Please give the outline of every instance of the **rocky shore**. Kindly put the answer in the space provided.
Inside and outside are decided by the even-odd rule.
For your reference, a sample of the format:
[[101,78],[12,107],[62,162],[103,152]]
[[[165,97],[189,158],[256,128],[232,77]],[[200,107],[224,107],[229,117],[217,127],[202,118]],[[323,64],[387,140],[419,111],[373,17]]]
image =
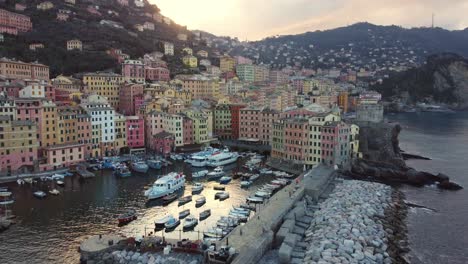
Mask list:
[[305,233],[304,241],[308,244],[303,263],[323,264],[328,263],[405,263],[402,253],[407,252],[406,231],[404,223],[404,218],[406,214],[400,193],[393,191],[391,187],[382,184],[351,180],[346,180],[337,185],[327,199],[318,205],[319,209],[314,212],[310,226]]

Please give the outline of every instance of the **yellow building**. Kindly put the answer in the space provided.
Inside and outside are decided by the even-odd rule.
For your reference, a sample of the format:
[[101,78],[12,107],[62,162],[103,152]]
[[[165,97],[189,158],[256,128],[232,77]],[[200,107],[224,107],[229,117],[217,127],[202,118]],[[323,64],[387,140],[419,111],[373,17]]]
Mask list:
[[182,90],[189,91],[192,95],[192,99],[206,99],[217,100],[220,96],[220,89],[219,80],[216,78],[209,78],[205,76],[199,75],[179,75],[175,77],[182,82]]
[[56,104],[50,101],[44,101],[42,106],[43,108],[41,121],[42,123],[40,127],[41,131],[40,135],[41,135],[40,141],[41,147],[46,147],[58,144],[59,140],[58,136],[61,136],[60,133],[57,133],[57,108]]
[[189,55],[193,55],[193,50],[190,48],[187,47],[182,50],[184,54]]
[[183,101],[185,105],[190,105],[192,101],[192,95],[190,91],[186,90],[177,90],[173,88],[161,87],[162,88],[145,89],[145,93],[151,95],[154,99],[154,97],[169,98],[175,98],[179,99]]
[[126,137],[127,139],[126,130],[126,119],[123,115],[116,113],[115,118],[115,140],[114,144],[116,152],[119,153],[121,148],[127,146],[127,144]]
[[220,68],[222,73],[230,72],[234,72],[235,71],[236,61],[235,59],[229,56],[224,56],[220,58]]
[[186,116],[192,119],[193,125],[193,135],[194,143],[197,144],[205,144],[209,142],[208,129],[208,116],[204,113],[202,111],[194,110],[190,109],[185,111]]
[[182,60],[184,65],[191,68],[196,68],[198,65],[198,60],[195,56],[191,55],[187,55],[182,58]]
[[94,73],[88,73],[83,75],[83,82],[85,89],[87,93],[94,93],[101,96],[106,97],[109,103],[113,108],[117,108],[119,104],[120,96],[120,87],[124,82],[124,77],[120,75],[113,73],[103,73],[98,72]]

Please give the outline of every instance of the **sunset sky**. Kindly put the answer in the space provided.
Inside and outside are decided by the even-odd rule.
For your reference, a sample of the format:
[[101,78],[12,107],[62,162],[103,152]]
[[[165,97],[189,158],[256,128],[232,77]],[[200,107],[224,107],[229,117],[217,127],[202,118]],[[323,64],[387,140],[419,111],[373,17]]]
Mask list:
[[364,21],[382,25],[389,25],[393,24],[408,27],[430,26],[432,12],[436,14],[435,21],[437,26],[452,29],[462,29],[468,26],[468,0],[343,0],[148,0],[158,5],[164,15],[169,17],[179,24],[188,26],[189,29],[198,29],[219,35],[227,35],[241,39],[255,40],[278,34],[293,34],[322,29],[328,29]]

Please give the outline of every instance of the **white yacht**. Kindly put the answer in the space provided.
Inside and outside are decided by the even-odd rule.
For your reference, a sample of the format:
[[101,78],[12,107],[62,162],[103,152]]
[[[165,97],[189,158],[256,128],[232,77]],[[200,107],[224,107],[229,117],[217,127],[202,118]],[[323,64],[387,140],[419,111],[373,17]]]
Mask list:
[[146,190],[144,194],[149,200],[153,199],[157,199],[177,191],[185,186],[185,176],[181,173],[172,172],[164,176],[156,181],[150,189]]
[[213,155],[219,151],[218,149],[209,147],[203,151],[192,154],[190,158],[185,161],[190,164],[194,167],[204,167],[208,165],[207,163],[209,158]]
[[239,156],[238,153],[234,152],[229,152],[225,151],[218,154],[214,154],[210,157],[209,158],[207,162],[207,165],[213,167],[223,166],[226,165],[236,162]]

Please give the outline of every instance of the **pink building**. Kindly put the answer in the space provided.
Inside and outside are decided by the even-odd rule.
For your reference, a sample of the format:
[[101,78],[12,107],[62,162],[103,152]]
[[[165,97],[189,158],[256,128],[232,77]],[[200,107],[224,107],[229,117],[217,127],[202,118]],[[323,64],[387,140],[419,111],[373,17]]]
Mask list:
[[145,132],[144,119],[140,117],[136,116],[127,116],[126,119],[127,139],[127,143],[128,147],[133,148],[141,148],[145,147]]
[[274,83],[278,83],[282,84],[283,83],[287,83],[289,78],[287,74],[282,71],[278,70],[271,70],[269,76],[270,81]]
[[[10,28],[14,29],[18,32],[27,32],[31,30],[32,28],[32,24],[29,17],[24,15],[11,12],[8,11],[3,9],[0,9],[0,26],[5,28],[6,29]],[[3,31],[0,27],[0,32],[11,33],[9,32]]]
[[175,146],[175,136],[172,134],[165,131],[163,131],[153,136],[153,143],[151,144],[153,147],[153,151],[164,156],[168,155],[174,150]]
[[35,123],[37,127],[37,131],[38,137],[36,138],[41,139],[41,134],[42,128],[41,130],[43,111],[43,107],[42,103],[43,99],[34,99],[24,98],[20,98],[15,100],[17,108],[17,120],[24,121],[31,121]]
[[135,113],[136,115],[140,115],[140,111],[139,111],[141,107],[145,104],[145,99],[143,94],[139,94],[134,97],[134,105]]
[[152,111],[145,115],[145,125],[146,143],[147,147],[153,149],[155,148],[151,145],[153,142],[153,135],[155,135],[163,131],[164,131],[163,124],[163,112]]
[[251,65],[253,63],[251,59],[241,56],[236,56],[234,57],[238,65],[239,64],[247,64]]
[[15,83],[11,83],[9,84],[5,83],[1,83],[0,86],[0,92],[4,92],[8,97],[18,98],[20,90],[24,88],[24,86],[23,84]]
[[350,162],[351,152],[349,143],[351,130],[349,126],[343,122],[328,122],[321,128],[321,148],[322,162],[327,165],[331,166],[335,165],[346,166]]
[[84,153],[86,147],[82,144],[75,144],[65,144],[49,146],[44,149],[44,156],[46,159],[46,164],[41,167],[41,171],[63,168],[71,166],[76,165],[80,162],[84,161],[85,156]]
[[183,144],[185,145],[189,145],[194,143],[193,124],[193,120],[189,118],[186,116],[184,116],[183,119]]
[[126,81],[130,81],[139,83],[143,83],[145,80],[145,66],[142,61],[136,60],[125,60],[122,64],[122,74],[124,77]]
[[136,99],[141,100],[140,98],[137,98],[137,96],[143,95],[144,88],[142,84],[123,84],[120,89],[120,91],[119,112],[123,114],[124,115],[135,115],[136,113],[135,102],[136,104]]
[[306,151],[305,147],[301,146],[303,144],[297,144],[300,142],[308,142],[307,134],[308,124],[308,119],[302,118],[294,118],[292,119],[286,119],[284,125],[284,140],[283,138],[284,146],[284,158],[295,161],[302,162],[306,159]]
[[295,77],[291,79],[291,83],[293,87],[297,90],[298,93],[303,93],[304,89],[304,78],[302,77]]
[[244,108],[240,110],[240,116],[239,137],[243,139],[255,139],[262,143],[266,145],[270,144],[270,135],[272,131],[272,126],[273,122],[279,118],[279,112],[272,110],[268,109],[252,108]]
[[45,96],[45,98],[51,101],[55,101],[56,96],[55,93],[55,87],[51,85],[48,84],[44,86]]
[[170,79],[170,73],[169,69],[162,67],[158,67],[154,68],[150,67],[146,67],[145,70],[145,72],[146,80],[155,81],[169,81]]

